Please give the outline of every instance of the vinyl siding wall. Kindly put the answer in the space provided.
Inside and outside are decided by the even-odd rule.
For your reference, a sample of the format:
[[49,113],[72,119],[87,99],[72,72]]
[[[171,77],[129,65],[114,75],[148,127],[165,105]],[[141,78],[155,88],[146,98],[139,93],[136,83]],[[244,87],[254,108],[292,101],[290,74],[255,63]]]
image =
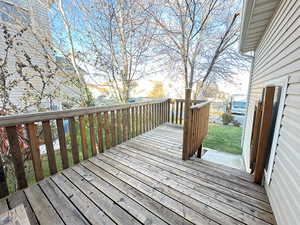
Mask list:
[[278,225],[296,225],[300,224],[299,216],[300,214],[300,118],[300,17],[300,0],[282,0],[267,29],[255,53],[250,89],[250,96],[244,142],[244,157],[247,168],[249,164],[250,143],[252,128],[254,105],[260,98],[262,94],[262,90],[266,83],[289,76],[290,77],[278,141],[273,172],[270,185],[266,185],[266,189],[277,221]]
[[[23,38],[25,42],[22,48],[31,56],[33,65],[37,65],[41,68],[45,68],[45,59],[43,50],[38,40],[43,41],[46,39],[51,40],[50,28],[48,14],[48,7],[47,0],[5,0],[8,2],[12,3],[16,6],[24,8],[30,17],[30,23],[37,38],[30,31],[23,33]],[[60,106],[62,102],[67,102],[73,98],[78,99],[79,97],[77,89],[71,90],[62,84],[65,79],[58,74],[57,75],[56,79],[52,80],[52,84],[47,87],[46,92],[49,93],[56,91],[59,98],[53,99],[53,104]],[[8,56],[8,63],[9,71],[15,75],[12,79],[18,79],[19,81],[17,87],[12,89],[9,94],[10,101],[19,108],[24,108],[24,103],[21,98],[24,96],[26,85],[19,75],[16,71],[15,57],[13,54]],[[30,81],[37,90],[41,89],[42,86],[40,77],[31,77]],[[10,31],[19,30],[24,27],[16,24],[5,22]],[[3,33],[0,31],[0,56],[3,57],[5,53],[3,46],[4,40]],[[42,100],[42,107],[48,108],[50,104],[50,100],[46,98]],[[30,111],[37,111],[34,106],[28,109]],[[29,77],[33,75],[31,71]],[[22,4],[26,2],[26,5]]]

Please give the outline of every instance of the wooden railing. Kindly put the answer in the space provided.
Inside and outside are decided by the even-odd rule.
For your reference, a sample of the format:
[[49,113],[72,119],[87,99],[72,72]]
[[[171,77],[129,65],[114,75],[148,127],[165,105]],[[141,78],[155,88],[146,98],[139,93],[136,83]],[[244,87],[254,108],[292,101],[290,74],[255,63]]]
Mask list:
[[186,137],[186,141],[184,141],[183,148],[182,158],[185,160],[190,158],[191,157],[197,152],[197,157],[201,158],[202,146],[203,141],[206,136],[207,136],[208,132],[209,113],[210,103],[206,101],[195,105],[190,107],[190,115],[188,116],[189,122],[184,126],[187,126],[186,133],[187,131]]
[[[184,116],[185,100],[183,99],[170,99],[170,120],[169,122],[176,124],[183,124],[184,122]],[[201,100],[193,100],[191,101],[192,105],[194,105],[198,104],[202,102]]]
[[[70,168],[70,163],[75,164],[105,150],[140,134],[150,130],[165,122],[170,121],[170,99],[157,100],[139,103],[123,104],[110,106],[83,108],[72,110],[35,113],[0,117],[0,127],[5,128],[7,134],[14,170],[18,190],[28,187],[28,182],[25,170],[23,151],[20,146],[18,130],[23,130],[24,138],[28,141],[30,148],[30,157],[32,164],[36,181],[44,180],[45,174],[41,160],[40,145],[42,141],[45,144],[50,175],[56,174],[58,170],[57,157],[61,158],[62,169]],[[4,166],[0,157],[0,198],[9,195]],[[55,151],[53,143],[57,136],[59,144],[59,155]],[[70,140],[70,146],[68,149],[67,140]],[[70,154],[72,160],[68,159]],[[68,132],[66,132],[66,123]]]

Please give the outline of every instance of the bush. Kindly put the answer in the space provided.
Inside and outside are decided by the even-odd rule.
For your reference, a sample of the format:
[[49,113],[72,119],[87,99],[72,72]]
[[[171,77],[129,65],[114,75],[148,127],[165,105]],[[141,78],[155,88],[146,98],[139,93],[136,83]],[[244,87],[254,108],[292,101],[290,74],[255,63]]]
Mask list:
[[242,126],[241,125],[241,123],[235,120],[232,121],[233,125],[233,126],[238,127]]
[[233,117],[230,113],[226,112],[222,114],[222,119],[223,125],[227,125],[233,121]]

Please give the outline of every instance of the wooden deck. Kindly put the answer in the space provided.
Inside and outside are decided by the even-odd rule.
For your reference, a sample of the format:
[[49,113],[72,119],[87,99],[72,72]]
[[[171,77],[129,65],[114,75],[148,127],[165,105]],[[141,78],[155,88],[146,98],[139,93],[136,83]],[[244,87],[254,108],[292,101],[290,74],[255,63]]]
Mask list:
[[0,214],[23,203],[32,224],[69,224],[73,225],[80,224],[170,224],[174,225],[181,224],[218,224],[223,225],[250,224],[254,225],[263,224],[274,224],[273,214],[264,189],[260,186],[251,183],[251,176],[238,170],[197,159],[181,161],[182,130],[175,125],[165,124],[115,147],[107,151],[62,172],[14,194],[5,199],[0,201]]

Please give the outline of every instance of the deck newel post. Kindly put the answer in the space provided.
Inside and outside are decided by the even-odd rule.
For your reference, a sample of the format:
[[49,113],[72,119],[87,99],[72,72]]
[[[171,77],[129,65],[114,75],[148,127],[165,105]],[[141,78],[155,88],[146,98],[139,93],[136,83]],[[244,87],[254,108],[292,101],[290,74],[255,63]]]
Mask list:
[[184,119],[184,128],[183,137],[183,147],[182,158],[183,160],[187,160],[189,158],[189,154],[191,145],[191,128],[190,130],[191,124],[191,108],[190,110],[191,104],[191,95],[192,89],[190,88],[186,88],[185,93],[185,100]]

